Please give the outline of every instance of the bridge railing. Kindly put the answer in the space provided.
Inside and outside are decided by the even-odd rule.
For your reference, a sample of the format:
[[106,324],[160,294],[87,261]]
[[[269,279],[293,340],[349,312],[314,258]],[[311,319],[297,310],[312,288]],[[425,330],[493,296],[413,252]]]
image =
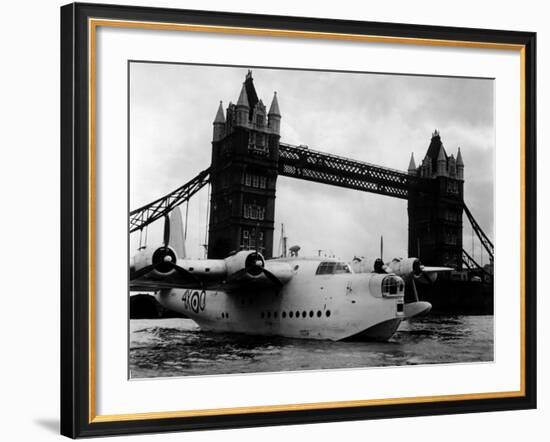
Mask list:
[[429,180],[397,170],[318,151],[304,147],[281,143],[279,153],[279,174],[285,176],[371,192],[404,199],[408,199],[408,192],[412,189],[429,192],[433,190],[433,183]]

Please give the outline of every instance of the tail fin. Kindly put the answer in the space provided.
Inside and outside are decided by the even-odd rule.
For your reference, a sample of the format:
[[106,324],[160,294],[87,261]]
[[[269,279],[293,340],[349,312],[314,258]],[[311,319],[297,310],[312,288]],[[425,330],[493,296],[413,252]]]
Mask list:
[[182,216],[179,207],[177,207],[171,211],[170,216],[170,245],[174,250],[178,258],[185,258],[186,256],[184,234]]

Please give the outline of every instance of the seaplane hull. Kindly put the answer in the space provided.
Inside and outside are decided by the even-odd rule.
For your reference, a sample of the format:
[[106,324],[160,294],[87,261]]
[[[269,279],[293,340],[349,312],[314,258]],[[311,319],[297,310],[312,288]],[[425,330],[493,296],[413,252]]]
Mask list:
[[402,320],[406,319],[403,306],[403,292],[388,297],[371,290],[373,286],[380,287],[378,275],[367,276],[350,273],[335,275],[315,275],[314,271],[319,262],[298,261],[292,264],[295,269],[293,278],[282,287],[256,289],[252,288],[237,290],[166,289],[157,292],[157,299],[164,307],[184,314],[196,322],[205,331],[326,340],[387,340],[394,334]]

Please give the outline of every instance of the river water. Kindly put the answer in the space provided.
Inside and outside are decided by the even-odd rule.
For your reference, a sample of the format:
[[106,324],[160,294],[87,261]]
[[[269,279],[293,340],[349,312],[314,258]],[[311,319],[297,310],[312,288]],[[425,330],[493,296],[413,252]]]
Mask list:
[[322,369],[349,368],[493,361],[493,316],[437,316],[429,315],[425,317],[403,322],[394,336],[387,342],[357,343],[290,339],[278,337],[255,337],[231,334],[203,333],[192,320],[179,318],[134,320],[130,321],[129,369],[131,378],[141,378],[285,371]]

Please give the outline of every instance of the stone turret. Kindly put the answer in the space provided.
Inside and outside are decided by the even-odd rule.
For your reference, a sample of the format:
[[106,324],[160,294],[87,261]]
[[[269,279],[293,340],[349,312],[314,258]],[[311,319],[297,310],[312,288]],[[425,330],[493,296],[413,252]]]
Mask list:
[[438,155],[437,160],[437,176],[447,176],[447,159],[445,151],[443,145],[441,145]]
[[280,126],[281,116],[277,96],[277,92],[274,92],[274,94],[268,114],[268,126],[272,133],[280,135]]
[[417,170],[414,158],[414,153],[411,153],[411,156],[408,168],[408,174],[411,175],[415,175],[417,174]]
[[245,83],[243,83],[236,107],[235,124],[237,126],[242,126],[247,127],[249,118],[249,104]]
[[218,141],[223,138],[225,134],[225,130],[226,122],[223,109],[222,101],[220,101],[218,109],[213,124],[213,141]]
[[458,150],[456,162],[457,176],[458,179],[464,180],[464,165],[461,153],[460,147],[459,146]]

